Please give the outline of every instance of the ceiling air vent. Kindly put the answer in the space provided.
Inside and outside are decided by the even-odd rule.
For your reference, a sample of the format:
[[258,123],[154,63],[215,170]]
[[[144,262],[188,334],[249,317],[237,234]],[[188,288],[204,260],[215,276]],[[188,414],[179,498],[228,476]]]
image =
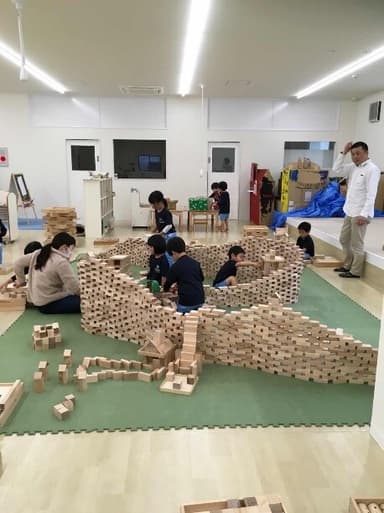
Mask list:
[[119,88],[120,92],[124,95],[147,96],[158,96],[164,94],[164,87],[160,86],[130,86],[120,85]]

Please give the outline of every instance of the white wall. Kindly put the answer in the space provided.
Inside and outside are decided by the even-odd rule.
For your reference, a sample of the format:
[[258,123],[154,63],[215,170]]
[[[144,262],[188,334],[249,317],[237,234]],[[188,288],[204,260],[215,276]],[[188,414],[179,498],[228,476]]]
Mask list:
[[375,388],[373,406],[370,433],[384,450],[384,371],[384,301],[381,320],[381,327],[379,341],[378,363],[377,366]]
[[[133,186],[139,188],[143,201],[153,189],[163,190],[166,195],[174,199],[179,199],[179,206],[187,205],[187,197],[206,194],[207,175],[200,176],[203,150],[203,161],[207,163],[207,152],[208,142],[227,141],[240,142],[241,175],[240,184],[240,194],[244,200],[240,202],[240,219],[248,219],[248,198],[249,172],[251,162],[257,162],[259,166],[269,168],[277,179],[283,166],[285,141],[310,140],[334,140],[337,144],[336,152],[348,140],[352,139],[354,135],[356,104],[347,101],[340,104],[339,130],[306,131],[272,130],[216,130],[203,129],[200,100],[195,98],[168,98],[167,103],[167,129],[85,128],[33,127],[31,121],[30,104],[26,95],[0,95],[0,146],[9,148],[10,169],[0,167],[0,189],[8,189],[10,172],[24,172],[32,196],[40,209],[51,206],[66,206],[68,198],[65,139],[100,139],[102,170],[113,172],[113,156],[112,139],[119,138],[167,139],[167,180],[116,180],[114,186],[116,194],[115,210],[117,220],[130,220],[129,202],[130,190]],[[207,108],[204,115],[207,119]]]
[[[382,170],[384,170],[384,99],[384,91],[371,95],[358,102],[356,117],[356,125],[353,140],[356,141],[360,140],[368,143],[370,156],[375,163]],[[382,102],[381,121],[374,123],[369,122],[369,104],[379,100],[383,101]]]

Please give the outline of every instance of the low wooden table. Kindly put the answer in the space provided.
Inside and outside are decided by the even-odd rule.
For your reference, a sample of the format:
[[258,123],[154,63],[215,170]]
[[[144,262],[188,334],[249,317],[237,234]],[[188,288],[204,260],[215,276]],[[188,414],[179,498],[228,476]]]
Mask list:
[[188,231],[191,231],[191,227],[193,224],[193,218],[199,216],[207,216],[211,218],[211,231],[214,232],[215,220],[218,216],[218,212],[217,210],[197,211],[192,210],[188,210],[188,216],[187,227]]

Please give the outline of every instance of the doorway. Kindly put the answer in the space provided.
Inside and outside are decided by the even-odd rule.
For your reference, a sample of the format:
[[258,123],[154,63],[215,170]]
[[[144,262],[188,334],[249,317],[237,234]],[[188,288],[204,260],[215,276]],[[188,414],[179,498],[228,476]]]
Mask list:
[[240,161],[239,157],[240,147],[240,143],[224,142],[211,142],[208,146],[208,175],[207,194],[211,195],[211,183],[225,181],[228,185],[228,191],[230,195],[230,219],[237,220],[239,208],[240,172]]
[[84,203],[83,180],[89,178],[89,171],[100,171],[100,152],[99,150],[100,144],[99,140],[76,140],[66,139],[67,168],[68,186],[68,194],[69,206],[76,208],[78,222],[84,223]]

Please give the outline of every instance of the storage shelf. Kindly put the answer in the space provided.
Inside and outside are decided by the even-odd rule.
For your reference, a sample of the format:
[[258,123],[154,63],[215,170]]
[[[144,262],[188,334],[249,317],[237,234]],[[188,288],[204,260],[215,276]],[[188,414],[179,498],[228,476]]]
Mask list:
[[112,178],[107,178],[103,179],[88,179],[84,180],[85,219],[85,228],[86,236],[97,238],[102,237],[104,233],[113,229],[114,224],[113,207],[113,203],[114,193],[112,187]]

